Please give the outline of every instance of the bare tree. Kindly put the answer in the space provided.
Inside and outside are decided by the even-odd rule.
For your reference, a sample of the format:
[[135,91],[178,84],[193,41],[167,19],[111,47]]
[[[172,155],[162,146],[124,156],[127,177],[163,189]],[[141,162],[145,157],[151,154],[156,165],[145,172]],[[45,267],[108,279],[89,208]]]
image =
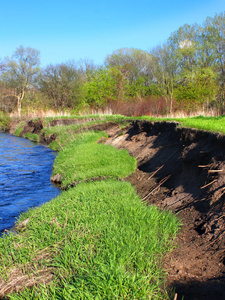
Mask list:
[[21,107],[22,101],[24,97],[25,91],[33,87],[33,86],[40,71],[40,60],[39,58],[40,52],[37,50],[29,47],[25,48],[21,45],[13,54],[12,58],[6,58],[4,66],[5,66],[5,70],[1,76],[4,83],[9,87],[13,89],[14,95],[17,99],[17,103],[18,115],[21,116]]
[[53,104],[55,109],[58,107],[73,107],[77,105],[79,101],[80,93],[80,88],[82,84],[83,80],[83,75],[78,69],[75,63],[71,61],[71,62],[64,63],[55,65],[49,65],[43,70],[39,80],[39,88],[42,93],[49,99],[51,104]]

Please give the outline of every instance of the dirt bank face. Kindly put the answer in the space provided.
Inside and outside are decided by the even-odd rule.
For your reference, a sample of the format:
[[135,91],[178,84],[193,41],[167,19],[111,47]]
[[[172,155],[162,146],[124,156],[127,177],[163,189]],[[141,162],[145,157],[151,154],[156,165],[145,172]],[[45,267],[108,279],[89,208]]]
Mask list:
[[183,223],[183,227],[177,239],[178,248],[166,257],[164,264],[168,272],[168,287],[172,289],[175,287],[178,294],[178,299],[192,299],[225,299],[225,233],[225,141],[224,136],[190,129],[179,129],[176,123],[153,123],[142,121],[137,121],[122,135],[118,133],[108,139],[107,143],[122,149],[127,148],[131,155],[136,157],[138,161],[138,169],[129,179],[136,187],[138,192],[147,204],[153,203],[162,208],[171,210],[176,213]]
[[23,129],[20,133],[20,136],[22,136],[27,133],[29,132],[35,134],[40,134],[40,133],[43,128],[43,122],[42,120],[38,120],[34,122],[35,121],[31,120],[26,124],[28,125],[25,125]]

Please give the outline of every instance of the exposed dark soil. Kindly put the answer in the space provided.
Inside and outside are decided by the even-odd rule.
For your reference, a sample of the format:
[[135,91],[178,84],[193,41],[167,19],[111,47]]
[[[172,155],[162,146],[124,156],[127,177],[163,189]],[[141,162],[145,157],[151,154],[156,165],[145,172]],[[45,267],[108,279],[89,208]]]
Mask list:
[[[172,292],[174,288],[177,295],[177,300],[203,300],[225,299],[225,164],[225,136],[218,134],[186,128],[179,128],[177,123],[136,121],[121,130],[117,124],[112,122],[93,126],[87,129],[94,130],[105,130],[110,137],[104,142],[121,149],[127,149],[132,156],[136,157],[138,164],[136,172],[127,178],[136,187],[137,191],[147,205],[154,204],[164,209],[171,210],[178,215],[183,225],[176,241],[178,247],[167,256],[164,261],[164,266],[168,273],[167,280],[168,290]],[[48,143],[54,140],[56,136],[46,137],[42,135],[41,142]],[[29,132],[38,133],[39,126],[31,124],[26,130],[34,130]]]
[[131,155],[137,157],[138,165],[137,172],[128,178],[136,187],[137,191],[147,204],[154,204],[165,209],[171,210],[177,214],[183,225],[176,242],[178,247],[165,258],[164,265],[168,272],[167,286],[170,291],[175,290],[179,299],[199,300],[204,299],[225,299],[225,212],[225,136],[187,128],[179,128],[176,123],[155,122],[135,121],[123,135],[116,133],[106,142],[120,149],[128,149]]

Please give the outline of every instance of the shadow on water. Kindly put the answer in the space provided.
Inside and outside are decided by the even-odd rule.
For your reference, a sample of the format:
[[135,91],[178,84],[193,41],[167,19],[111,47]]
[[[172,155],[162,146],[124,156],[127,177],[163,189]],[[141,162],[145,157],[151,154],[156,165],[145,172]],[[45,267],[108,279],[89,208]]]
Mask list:
[[29,208],[36,207],[59,195],[60,189],[53,185],[50,180],[52,173],[53,164],[56,156],[56,153],[47,147],[33,143],[26,139],[17,137],[4,133],[0,133],[0,235],[4,230],[8,230],[13,227],[14,223],[21,213],[27,211]]

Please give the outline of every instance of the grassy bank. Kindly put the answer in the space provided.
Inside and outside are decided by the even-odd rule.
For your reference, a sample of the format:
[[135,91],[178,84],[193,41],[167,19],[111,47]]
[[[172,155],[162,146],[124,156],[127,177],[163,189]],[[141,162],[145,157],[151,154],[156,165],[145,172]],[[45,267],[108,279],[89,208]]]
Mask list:
[[136,166],[136,162],[135,158],[131,157],[126,150],[119,150],[109,145],[99,144],[96,142],[101,138],[107,135],[103,132],[87,132],[85,133],[77,134],[73,140],[62,148],[57,157],[55,163],[53,175],[58,174],[62,174],[62,185],[65,187],[74,182],[79,182],[79,181],[97,178],[122,178],[134,172]]
[[45,277],[49,276],[49,272],[55,274],[48,285],[34,287],[22,291],[18,294],[11,294],[10,299],[165,299],[166,295],[161,290],[164,277],[159,262],[160,257],[171,248],[170,242],[177,229],[177,222],[174,216],[159,210],[152,206],[147,208],[142,204],[129,183],[111,180],[92,183],[82,183],[75,188],[65,192],[57,198],[37,209],[32,210],[22,216],[20,222],[28,218],[31,220],[24,232],[16,235],[11,234],[0,241],[1,253],[1,273],[10,275],[10,270],[17,268],[24,275],[28,273],[30,278],[34,277],[34,281],[39,282],[41,271],[45,273]]
[[196,129],[203,130],[220,133],[225,134],[225,116],[211,117],[198,116],[198,117],[178,118],[157,118],[145,116],[141,117],[135,118],[136,119],[154,121],[167,121],[171,122],[172,121],[180,123],[180,126],[183,127],[195,128]]
[[[195,129],[205,130],[213,132],[218,132],[224,134],[225,134],[225,116],[211,117],[198,116],[196,117],[174,118],[159,118],[146,116],[134,117],[129,117],[118,115],[102,116],[104,115],[96,115],[95,120],[91,121],[94,125],[98,123],[111,121],[115,122],[120,123],[128,122],[132,120],[137,120],[162,121],[174,121],[180,123],[180,126],[182,127],[197,128]],[[46,124],[47,124],[52,120],[55,118],[45,118],[47,119]],[[79,117],[80,119],[84,119],[88,117],[91,119],[91,116],[82,116],[84,117]],[[79,125],[84,127],[85,125],[84,123],[83,125]],[[78,117],[74,116],[73,118],[78,118]]]
[[[129,156],[127,151],[121,151],[112,147],[96,143],[102,137],[106,137],[106,133],[96,132],[72,133],[71,127],[65,126],[59,126],[55,128],[57,132],[57,139],[52,143],[51,147],[61,149],[54,166],[54,173],[60,173],[63,177],[63,186],[69,186],[74,182],[84,181],[75,187],[63,192],[60,196],[41,206],[22,214],[17,224],[17,233],[9,233],[0,239],[0,273],[5,282],[0,290],[0,296],[6,295],[11,299],[168,299],[163,284],[165,277],[160,264],[161,257],[173,247],[172,240],[178,230],[179,224],[176,217],[170,213],[162,211],[153,206],[146,207],[136,193],[133,187],[127,182],[119,180],[134,172],[136,165],[135,159]],[[99,176],[109,179],[93,182],[88,179],[99,179]]]
[[187,118],[181,119],[177,119],[177,121],[181,123],[182,126],[199,129],[201,130],[205,130],[213,132],[217,132],[220,133],[225,134],[225,116],[213,117],[208,117],[198,116],[200,117]]
[[[84,115],[86,116],[54,117],[49,117],[44,119],[44,130],[41,132],[45,132],[46,136],[53,134],[57,134],[57,136],[61,136],[60,141],[61,144],[55,143],[51,146],[53,150],[58,150],[72,139],[68,133],[72,134],[76,131],[80,130],[84,130],[86,127],[104,123],[111,121],[120,124],[122,127],[129,123],[133,120],[145,120],[153,122],[158,121],[158,122],[162,121],[175,122],[179,123],[181,127],[186,127],[209,131],[219,133],[225,134],[225,116],[211,117],[197,116],[199,117],[177,118],[159,118],[146,116],[134,117],[128,117],[120,115]],[[66,126],[50,126],[50,122],[56,119],[61,119],[66,120],[74,119],[82,122],[73,124]],[[22,121],[18,124],[15,135],[19,136],[26,122]],[[32,138],[32,140],[37,141],[38,137],[37,136]],[[7,122],[10,122],[10,119],[7,119]],[[0,123],[1,121],[1,115],[0,117]],[[6,118],[4,115],[4,119]],[[65,136],[62,135],[65,134]]]

